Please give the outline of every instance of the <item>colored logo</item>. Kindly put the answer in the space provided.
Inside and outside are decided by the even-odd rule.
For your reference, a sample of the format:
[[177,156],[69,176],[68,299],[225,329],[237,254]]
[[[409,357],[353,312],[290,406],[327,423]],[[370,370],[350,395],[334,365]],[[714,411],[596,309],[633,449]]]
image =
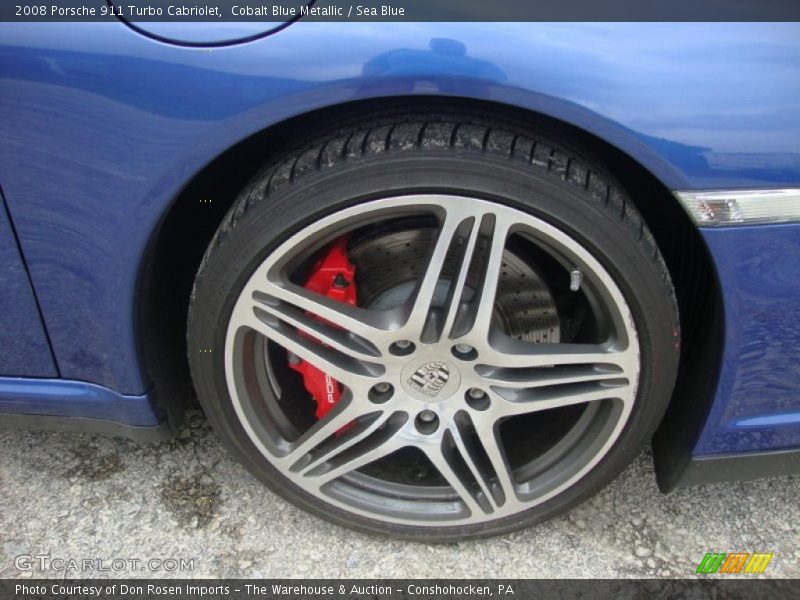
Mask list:
[[754,574],[763,573],[772,559],[774,554],[772,553],[753,553],[741,552],[739,553],[706,553],[703,559],[698,566],[696,572],[704,574],[712,574],[716,573],[725,574]]
[[431,397],[435,397],[446,384],[449,378],[449,370],[447,366],[444,362],[430,362],[425,364],[416,371],[409,380],[413,388]]

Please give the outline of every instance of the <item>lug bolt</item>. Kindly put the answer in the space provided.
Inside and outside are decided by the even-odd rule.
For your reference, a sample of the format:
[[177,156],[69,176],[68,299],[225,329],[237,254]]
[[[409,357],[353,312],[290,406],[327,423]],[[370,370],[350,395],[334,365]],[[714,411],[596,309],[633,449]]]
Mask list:
[[388,401],[393,396],[393,386],[387,382],[379,382],[370,389],[368,393],[368,397],[370,401],[376,404],[381,404]]
[[437,418],[435,412],[428,410],[424,410],[419,414],[419,418],[422,422],[429,423],[433,422]]
[[428,410],[424,410],[418,414],[415,420],[416,429],[421,433],[426,435],[430,435],[437,431],[439,427],[439,420],[437,415],[432,411]]
[[478,355],[478,353],[474,347],[466,343],[456,343],[451,349],[452,354],[457,358],[464,361],[472,361],[476,359]]
[[487,410],[490,405],[490,399],[484,390],[474,387],[469,389],[465,395],[466,403],[475,410],[482,411]]
[[405,356],[411,354],[415,348],[414,343],[408,340],[399,340],[390,345],[389,351],[393,354],[399,356]]

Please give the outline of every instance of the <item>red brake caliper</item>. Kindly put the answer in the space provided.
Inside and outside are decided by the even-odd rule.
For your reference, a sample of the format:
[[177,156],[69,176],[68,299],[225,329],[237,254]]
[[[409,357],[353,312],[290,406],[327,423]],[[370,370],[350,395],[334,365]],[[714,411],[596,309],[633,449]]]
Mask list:
[[[331,244],[327,251],[316,263],[304,287],[309,290],[326,296],[337,301],[353,305],[357,303],[356,288],[354,279],[355,267],[348,259],[347,250],[348,236],[343,236]],[[290,366],[302,375],[305,387],[317,403],[316,417],[321,420],[341,398],[341,384],[324,372],[304,360],[290,361]],[[315,315],[319,320],[335,327],[339,326]]]

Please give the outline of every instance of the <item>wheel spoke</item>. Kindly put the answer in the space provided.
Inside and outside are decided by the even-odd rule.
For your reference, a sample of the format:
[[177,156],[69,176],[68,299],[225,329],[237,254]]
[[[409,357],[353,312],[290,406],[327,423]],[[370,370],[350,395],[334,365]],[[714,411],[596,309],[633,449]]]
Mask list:
[[467,444],[458,428],[454,427],[451,431],[455,445],[461,458],[470,472],[471,477],[479,486],[483,496],[490,505],[490,509],[486,512],[491,512],[495,510],[498,503],[492,494],[491,487],[492,483],[489,474],[482,471],[479,467],[476,460],[467,448]]
[[506,458],[506,454],[500,442],[498,433],[494,424],[487,421],[476,425],[475,432],[485,454],[497,479],[497,484],[502,495],[502,504],[517,501],[516,488],[511,475],[510,467]]
[[439,445],[431,444],[425,446],[424,451],[430,461],[452,488],[473,516],[491,513],[493,509],[489,499],[479,485],[475,483],[470,468],[465,462],[464,457],[459,450],[450,431],[442,437]]
[[318,340],[322,343],[350,356],[357,360],[373,360],[381,356],[381,352],[370,342],[351,333],[346,330],[332,325],[289,305],[274,301],[270,302],[264,297],[256,295],[254,309],[257,314],[261,311],[294,327],[301,333]]
[[370,410],[374,407],[355,399],[351,391],[346,390],[339,401],[325,417],[315,423],[297,440],[292,444],[289,452],[282,457],[281,461],[289,467],[293,467],[305,461],[310,461],[314,450],[344,427],[353,422],[368,417],[375,412]]
[[580,365],[563,365],[547,367],[517,368],[487,367],[479,365],[476,370],[484,387],[489,387],[511,389],[520,389],[544,387],[567,384],[618,379],[625,376],[621,366],[614,364],[594,364]]
[[310,291],[291,283],[279,284],[264,278],[250,291],[260,304],[267,303],[275,304],[274,299],[284,302],[312,315],[316,315],[326,321],[352,333],[376,348],[384,347],[387,342],[388,326],[384,327],[380,322],[380,314],[356,307]]
[[502,269],[504,252],[511,224],[494,216],[492,221],[485,224],[487,231],[485,235],[488,241],[480,279],[480,285],[473,297],[472,305],[464,322],[451,337],[465,334],[469,331],[474,331],[481,344],[488,339],[491,328],[495,302]]
[[451,430],[454,441],[465,463],[470,470],[472,476],[491,505],[492,510],[498,510],[507,500],[516,498],[516,494],[504,453],[499,444],[493,426],[477,426],[466,412],[462,411],[455,416],[455,425]]
[[[455,210],[447,212],[444,219],[423,273],[416,286],[412,296],[406,324],[403,328],[404,335],[429,342],[437,341],[440,332],[429,332],[429,328],[432,324],[434,295],[439,284],[447,257],[460,235],[466,235],[470,229],[475,229],[474,225],[475,217],[467,214],[455,214]],[[462,253],[462,259],[458,267],[459,272],[466,270]]]
[[461,254],[456,274],[450,287],[447,304],[445,320],[442,326],[441,331],[442,335],[450,336],[461,307],[467,278],[471,262],[475,251],[476,245],[480,231],[481,223],[472,219],[470,223],[470,228],[469,236],[463,254]]
[[480,367],[493,368],[533,368],[572,365],[607,365],[618,368],[623,372],[634,372],[638,370],[638,355],[626,349],[621,350],[605,344],[574,344],[570,343],[536,344],[512,339],[502,335],[495,335],[488,348],[480,356]]
[[627,403],[632,402],[632,387],[630,382],[623,378],[595,382],[587,382],[520,390],[491,388],[492,401],[490,410],[495,419],[499,419],[518,415],[604,400],[613,399],[619,399]]
[[362,416],[357,420],[350,421],[338,429],[321,443],[316,445],[311,451],[306,453],[292,465],[291,470],[304,475],[316,468],[324,461],[332,460],[348,449],[370,436],[379,428],[384,425],[392,414],[385,411],[376,411]]
[[312,338],[303,335],[290,325],[249,303],[236,307],[231,317],[231,325],[238,328],[245,327],[257,332],[344,384],[361,388],[370,384],[385,372],[385,368],[378,363],[358,360]]
[[355,439],[345,441],[342,448],[338,446],[320,461],[303,471],[303,479],[319,487],[356,470],[396,451],[408,444],[397,435],[406,423],[408,419],[407,413],[396,412],[383,418],[376,419],[369,425],[360,429],[351,436]]

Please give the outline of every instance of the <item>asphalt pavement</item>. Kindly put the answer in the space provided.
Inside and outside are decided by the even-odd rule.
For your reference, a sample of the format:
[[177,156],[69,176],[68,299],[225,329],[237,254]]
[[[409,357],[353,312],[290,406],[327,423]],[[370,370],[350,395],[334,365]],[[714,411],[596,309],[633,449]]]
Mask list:
[[534,528],[490,540],[441,545],[402,542],[353,532],[324,522],[293,507],[267,490],[233,460],[216,438],[199,411],[192,411],[181,434],[172,441],[155,444],[79,434],[0,431],[0,577],[399,577],[550,577],[692,577],[706,552],[774,552],[764,577],[800,577],[800,476],[681,489],[664,496],[656,487],[650,453],[645,451],[617,480],[595,497],[569,513]]

